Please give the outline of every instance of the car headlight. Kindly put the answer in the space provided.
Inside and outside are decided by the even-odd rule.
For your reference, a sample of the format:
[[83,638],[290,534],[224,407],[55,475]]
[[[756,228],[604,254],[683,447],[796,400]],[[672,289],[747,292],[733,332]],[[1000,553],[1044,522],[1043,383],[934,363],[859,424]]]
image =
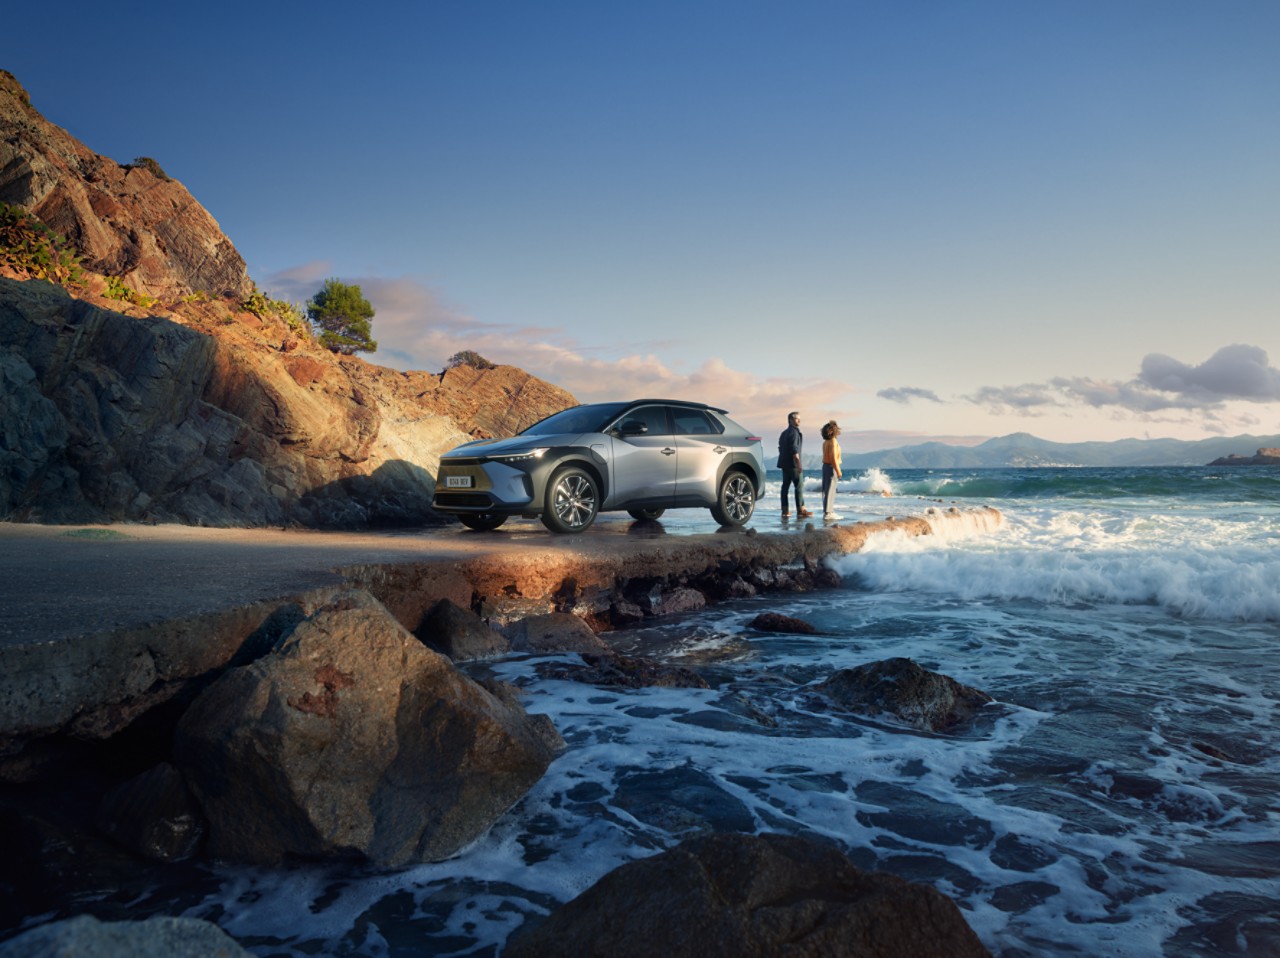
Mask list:
[[492,460],[505,462],[507,463],[539,459],[548,451],[548,447],[541,447],[517,453],[503,454],[494,454],[487,457]]

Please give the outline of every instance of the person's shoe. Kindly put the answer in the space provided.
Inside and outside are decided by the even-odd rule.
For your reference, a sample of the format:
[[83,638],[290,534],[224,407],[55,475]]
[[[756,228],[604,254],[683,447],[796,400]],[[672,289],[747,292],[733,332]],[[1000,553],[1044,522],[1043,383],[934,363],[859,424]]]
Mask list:
[[839,515],[832,512],[824,513],[824,521],[834,521],[839,520],[843,517]]
[[785,519],[789,519],[791,514],[787,511],[783,511],[781,514],[781,518]]
[[805,518],[814,516],[812,512],[802,507],[797,510],[798,517]]

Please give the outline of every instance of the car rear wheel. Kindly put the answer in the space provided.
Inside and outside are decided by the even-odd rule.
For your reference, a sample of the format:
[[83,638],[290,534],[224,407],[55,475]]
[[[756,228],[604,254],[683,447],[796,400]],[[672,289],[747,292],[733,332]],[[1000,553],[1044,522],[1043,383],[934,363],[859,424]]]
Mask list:
[[741,526],[751,518],[756,500],[754,483],[742,472],[732,472],[725,475],[721,482],[716,503],[710,510],[714,519],[723,526]]
[[595,519],[599,506],[599,496],[595,480],[589,473],[580,468],[569,466],[554,472],[548,486],[545,505],[541,520],[548,529],[557,533],[578,533],[588,528]]
[[628,514],[634,519],[638,521],[653,521],[658,519],[664,514],[665,508],[638,508],[628,510]]
[[480,513],[478,514],[466,514],[458,515],[459,521],[467,528],[478,531],[491,531],[502,525],[508,517],[504,515],[493,513]]

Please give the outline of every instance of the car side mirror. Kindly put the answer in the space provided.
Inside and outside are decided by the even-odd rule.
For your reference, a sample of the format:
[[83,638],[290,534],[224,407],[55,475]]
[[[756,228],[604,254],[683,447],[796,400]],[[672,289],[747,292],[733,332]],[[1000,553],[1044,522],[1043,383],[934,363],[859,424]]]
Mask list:
[[631,419],[623,422],[619,427],[618,431],[621,436],[631,436],[644,435],[648,433],[648,425],[643,420]]

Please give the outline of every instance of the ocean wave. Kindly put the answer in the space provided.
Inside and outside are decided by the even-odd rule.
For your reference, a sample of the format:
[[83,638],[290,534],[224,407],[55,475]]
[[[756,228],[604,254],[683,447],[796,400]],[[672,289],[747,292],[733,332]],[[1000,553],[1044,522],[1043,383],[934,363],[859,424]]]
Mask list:
[[1280,502],[1280,471],[1263,469],[1151,468],[1074,468],[997,469],[933,471],[917,470],[895,470],[884,478],[898,495],[955,498],[1104,500],[1130,498],[1139,499],[1210,499],[1222,502]]
[[[869,591],[950,593],[963,600],[1031,600],[1057,605],[1154,605],[1180,617],[1249,622],[1280,622],[1280,556],[1270,533],[1251,540],[1242,530],[1222,523],[1192,521],[1179,526],[1169,518],[1047,513],[1011,519],[1001,534],[972,539],[975,534],[989,531],[978,524],[944,523],[936,536],[910,538],[897,532],[873,536],[859,553],[843,556],[831,563],[838,572]],[[960,539],[972,540],[952,547]]]

